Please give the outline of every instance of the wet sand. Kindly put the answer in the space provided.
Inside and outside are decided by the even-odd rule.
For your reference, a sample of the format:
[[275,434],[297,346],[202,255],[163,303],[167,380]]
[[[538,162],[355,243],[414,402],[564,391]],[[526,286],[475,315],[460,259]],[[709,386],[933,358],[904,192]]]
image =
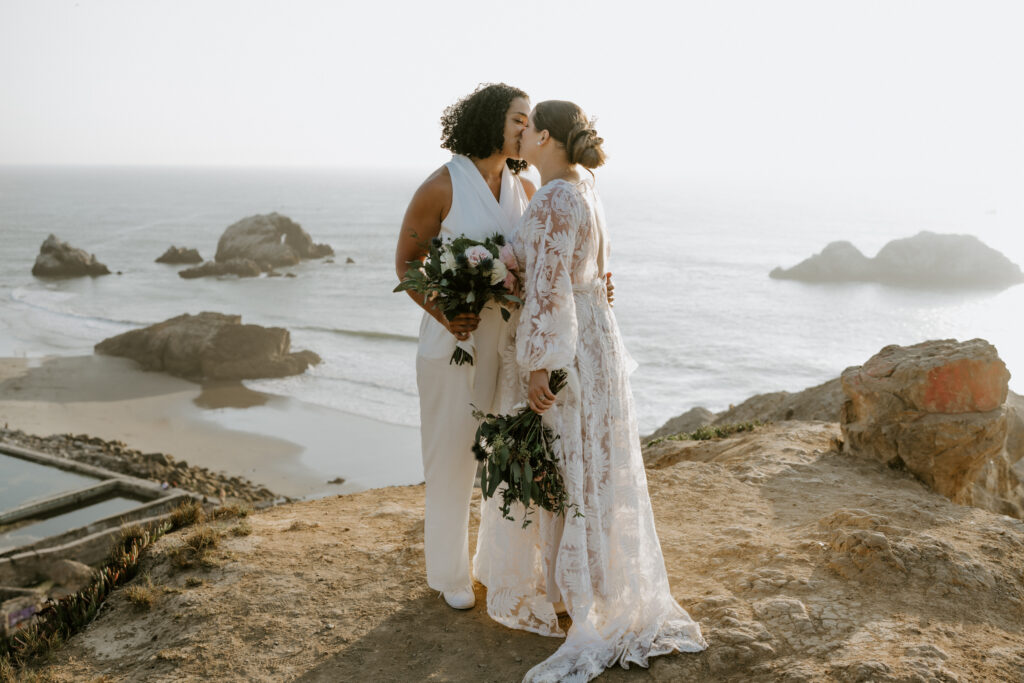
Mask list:
[[[161,373],[141,371],[132,360],[99,356],[76,356],[39,359],[0,358],[0,423],[42,436],[64,433],[87,434],[109,440],[121,440],[131,447],[147,452],[162,452],[212,470],[242,476],[279,494],[295,497],[315,497],[395,484],[408,484],[422,482],[418,430],[382,422],[280,396],[252,391],[237,383],[205,386]],[[327,484],[340,476],[345,484]]]

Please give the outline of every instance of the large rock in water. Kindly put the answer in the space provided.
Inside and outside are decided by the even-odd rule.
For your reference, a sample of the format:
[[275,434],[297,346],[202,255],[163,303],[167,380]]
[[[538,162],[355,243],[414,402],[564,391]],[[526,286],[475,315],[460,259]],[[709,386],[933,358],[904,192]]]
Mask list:
[[190,248],[171,246],[159,257],[154,261],[159,263],[174,264],[190,264],[201,263],[203,260],[197,249]]
[[110,270],[103,264],[97,261],[95,256],[58,239],[55,235],[50,234],[42,244],[38,255],[32,270],[33,275],[39,277],[64,277],[95,276],[109,274]]
[[202,277],[212,276],[235,275],[239,277],[257,277],[263,272],[260,265],[250,259],[231,259],[220,263],[212,261],[208,261],[200,265],[182,270],[178,272],[179,277],[186,279],[192,279]]
[[220,263],[235,259],[250,259],[266,270],[276,267],[296,265],[301,259],[312,259],[334,255],[333,249],[328,244],[315,244],[309,234],[290,218],[274,213],[251,216],[234,223],[226,229],[219,240],[215,260]]
[[161,371],[191,379],[217,379],[236,380],[286,376],[300,374],[309,366],[321,362],[318,355],[310,351],[290,352],[290,335],[286,329],[241,324],[241,316],[209,312],[196,315],[185,314],[145,328],[130,331],[104,340],[95,346],[96,353],[132,358],[145,369]]
[[862,366],[849,368],[842,373],[842,385],[847,398],[841,413],[841,426],[846,448],[849,452],[870,457],[894,466],[904,466],[938,492],[959,503],[974,503],[973,482],[987,462],[1004,458],[1007,439],[1007,412],[1004,406],[1008,393],[1009,373],[993,346],[980,338],[962,343],[954,340],[931,341],[907,347],[888,345]]
[[1005,288],[1024,282],[1024,274],[1019,267],[1002,254],[969,235],[941,234],[924,231],[913,237],[895,240],[885,245],[873,259],[867,258],[849,242],[832,242],[821,252],[789,269],[775,268],[770,273],[771,278],[818,282],[860,281],[912,287]]

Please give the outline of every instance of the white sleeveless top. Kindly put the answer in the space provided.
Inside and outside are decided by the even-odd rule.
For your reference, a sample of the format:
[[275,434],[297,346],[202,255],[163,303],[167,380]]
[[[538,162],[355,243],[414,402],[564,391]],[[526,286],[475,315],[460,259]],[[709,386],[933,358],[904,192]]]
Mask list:
[[[464,155],[454,155],[446,165],[452,182],[452,204],[441,225],[440,238],[447,239],[464,235],[473,239],[482,240],[497,232],[509,239],[529,202],[519,177],[505,165],[501,179],[500,199],[496,201],[493,193],[474,163]],[[420,329],[418,354],[427,358],[449,358],[453,352],[456,344],[455,337],[429,314],[424,313]]]

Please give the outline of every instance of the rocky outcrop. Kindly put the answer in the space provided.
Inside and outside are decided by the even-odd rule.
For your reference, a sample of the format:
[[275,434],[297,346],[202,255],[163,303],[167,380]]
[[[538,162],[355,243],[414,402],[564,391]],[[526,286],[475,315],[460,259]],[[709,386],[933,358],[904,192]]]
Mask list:
[[729,424],[738,422],[800,420],[804,421],[817,420],[836,423],[844,398],[840,380],[837,378],[816,386],[797,392],[782,391],[756,395],[739,404],[717,414],[712,424]]
[[[229,226],[220,237],[214,261],[207,261],[196,267],[180,271],[179,275],[186,279],[210,276],[236,275],[240,277],[255,277],[266,271],[270,276],[275,276],[274,268],[297,265],[301,260],[322,258],[335,255],[332,247],[326,244],[315,244],[310,235],[303,230],[300,225],[289,218],[275,213],[256,215],[245,218]],[[295,274],[285,274],[291,278]]]
[[108,267],[97,260],[94,254],[90,254],[81,249],[72,247],[66,242],[61,241],[51,233],[42,244],[38,255],[32,270],[32,274],[37,277],[63,278],[85,276],[96,276],[110,274]]
[[235,275],[239,277],[255,277],[260,275],[262,271],[261,267],[254,261],[250,259],[232,259],[221,263],[208,261],[198,266],[179,271],[178,275],[183,278],[188,279],[211,276]]
[[303,259],[314,259],[334,255],[333,249],[327,244],[315,244],[309,234],[288,217],[273,213],[265,215],[256,215],[245,218],[228,227],[219,240],[215,259],[219,264],[234,259],[250,259],[266,270],[271,268],[296,265]]
[[711,424],[716,417],[710,410],[698,406],[668,421],[646,438],[654,438],[676,434],[692,432],[701,427]]
[[1005,407],[1007,422],[1007,436],[1002,452],[984,463],[976,476],[968,493],[971,504],[991,511],[1024,519],[1024,398],[1010,391]]
[[190,264],[201,263],[203,260],[197,249],[172,246],[154,261],[158,263],[175,264]]
[[873,277],[872,261],[848,241],[837,241],[829,244],[819,253],[788,269],[776,268],[771,271],[770,277],[777,279],[789,279],[814,282],[855,281],[871,281]]
[[732,405],[726,410],[715,414],[703,407],[697,407],[669,420],[644,440],[692,431],[706,425],[721,425],[759,421],[775,422],[789,420],[838,422],[840,410],[845,399],[839,377],[816,386],[797,392],[781,391],[755,395],[737,405]]
[[236,380],[286,376],[300,374],[310,365],[320,363],[320,357],[310,351],[290,352],[290,334],[283,328],[241,324],[241,316],[204,312],[197,315],[185,314],[148,327],[127,332],[104,340],[95,346],[96,353],[135,359],[144,369],[161,371],[191,379],[215,379]]
[[[988,445],[972,457],[973,465],[955,476],[968,478],[955,486],[959,488],[958,501],[1024,520],[1024,397],[1005,390],[1006,400],[1000,404],[1005,414],[1005,437],[990,433]],[[703,408],[695,408],[669,421],[644,440],[691,432],[705,425],[719,426],[759,421],[778,422],[795,420],[839,423],[846,400],[842,377],[799,392],[776,392],[756,395],[725,411],[713,413]],[[942,421],[942,411],[979,405],[971,393],[982,389],[991,380],[997,387],[994,395],[987,398],[984,407],[997,403],[1006,383],[999,380],[1001,360],[989,368],[996,376],[985,378],[983,371],[980,377],[969,364],[953,365],[945,370],[934,370],[932,393],[921,390],[921,386],[900,388],[900,383],[909,380],[900,374],[884,380],[895,384],[893,397],[889,399],[892,410],[909,424],[923,415],[920,422],[904,428],[891,425],[872,428],[875,438],[895,440],[898,433],[902,445],[912,429],[927,430],[928,425]],[[958,444],[970,451],[972,439],[985,435],[977,431],[986,419],[967,412],[950,420],[961,423],[959,427],[949,424],[942,428],[950,430],[945,440],[939,439],[934,448],[937,453]],[[892,456],[892,446],[881,459],[897,467],[910,467],[903,459]],[[986,350],[981,355],[994,354],[994,350],[981,339],[967,344]],[[927,355],[927,348],[938,354],[938,346],[954,342],[926,342],[921,353]],[[941,475],[943,491],[954,485],[948,472]],[[910,408],[914,401],[920,401],[926,410],[916,412]],[[651,443],[648,448],[653,452],[669,446]],[[858,434],[853,437],[855,449],[864,437]],[[1001,430],[998,414],[994,414],[996,432]],[[919,463],[915,467],[925,469],[937,466]],[[957,451],[950,451],[941,457],[953,457]],[[867,427],[851,425],[853,432]],[[911,395],[896,399],[902,391]]]
[[842,373],[842,385],[847,398],[840,415],[846,451],[873,458],[892,466],[905,467],[938,492],[957,502],[968,504],[974,503],[973,482],[987,462],[1002,458],[1007,439],[1007,411],[1003,408],[1008,394],[1009,373],[994,348],[984,340],[977,339],[961,343],[954,340],[931,341],[907,347],[887,346],[861,366],[849,368]]
[[949,288],[1006,288],[1024,281],[1022,270],[1002,254],[969,235],[940,234],[924,231],[913,237],[895,240],[885,245],[873,259],[866,258],[852,243],[844,241],[830,243],[822,252],[788,269],[776,268],[769,273],[771,278],[798,280],[808,282],[841,282],[845,281],[872,282],[899,286]]

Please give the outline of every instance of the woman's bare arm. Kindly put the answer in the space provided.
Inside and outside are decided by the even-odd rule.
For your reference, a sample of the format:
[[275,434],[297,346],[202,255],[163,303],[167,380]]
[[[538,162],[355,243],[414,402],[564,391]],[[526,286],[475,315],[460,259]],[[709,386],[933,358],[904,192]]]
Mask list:
[[[441,224],[451,207],[452,199],[452,183],[446,167],[441,167],[427,178],[415,193],[407,208],[401,227],[395,254],[395,267],[398,278],[402,279],[409,267],[408,261],[422,261],[426,255],[429,241],[440,234]],[[420,306],[459,339],[465,339],[478,325],[480,317],[470,314],[461,314],[449,321],[436,306],[424,300],[423,295],[407,290],[407,294]]]

